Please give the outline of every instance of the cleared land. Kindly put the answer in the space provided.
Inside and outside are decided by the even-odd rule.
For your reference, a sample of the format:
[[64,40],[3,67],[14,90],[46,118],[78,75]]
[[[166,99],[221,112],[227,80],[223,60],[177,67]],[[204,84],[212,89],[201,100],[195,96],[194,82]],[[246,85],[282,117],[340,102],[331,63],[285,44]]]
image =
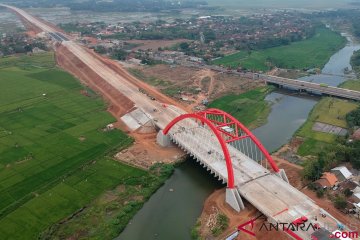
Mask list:
[[[113,230],[107,224],[107,236],[114,236],[127,222],[144,201],[163,181],[162,171],[148,172],[124,165],[106,156],[116,149],[120,149],[129,146],[133,140],[120,131],[102,131],[106,124],[116,121],[106,110],[106,106],[100,97],[90,90],[80,84],[71,75],[56,68],[53,53],[47,53],[38,55],[4,58],[0,60],[0,87],[3,91],[0,97],[0,183],[0,239],[34,239],[46,228],[85,206],[93,199],[105,191],[121,184],[125,186],[124,197],[116,206],[117,212],[125,211],[123,218],[112,224]],[[134,185],[140,191],[138,199],[131,199]],[[109,216],[107,220],[112,221],[117,216]],[[98,234],[95,230],[91,234]]]
[[140,49],[143,50],[147,50],[149,49],[154,50],[158,50],[158,48],[161,48],[170,47],[179,43],[183,42],[187,42],[190,40],[184,39],[178,39],[174,40],[130,40],[126,41],[127,43],[139,45],[131,49],[135,51]]
[[328,133],[314,131],[313,128],[315,122],[319,122],[336,126],[344,128],[347,128],[347,124],[345,118],[346,114],[357,108],[358,104],[346,100],[342,100],[334,98],[323,98],[314,108],[311,113],[308,119],[305,123],[299,130],[296,135],[305,138],[304,142],[299,146],[298,153],[301,155],[311,155],[316,154],[321,151],[323,147],[336,141],[336,135]]
[[172,66],[161,64],[158,65],[133,68],[128,69],[131,74],[145,82],[153,86],[154,86],[168,96],[179,99],[180,96],[179,91],[185,93],[189,99],[196,102],[198,100],[203,97],[207,98],[211,100],[230,94],[238,94],[257,87],[265,85],[262,81],[249,80],[235,75],[218,73],[213,71],[204,69],[200,70],[192,68],[181,66],[172,67]]
[[305,68],[321,68],[328,60],[339,48],[343,47],[346,41],[341,35],[326,28],[318,28],[314,37],[306,40],[292,43],[289,45],[277,47],[256,51],[252,51],[249,56],[247,52],[243,51],[230,55],[214,61],[213,63],[219,65],[229,66],[234,68],[241,67],[248,69],[252,69],[265,71],[270,70],[272,66],[276,66],[282,68],[302,69]]
[[270,107],[269,103],[265,101],[266,95],[271,91],[272,87],[264,87],[251,90],[245,93],[237,95],[230,95],[222,97],[213,101],[208,107],[214,108],[218,108],[227,112],[236,118],[245,125],[250,128],[255,128],[265,123],[270,112]]

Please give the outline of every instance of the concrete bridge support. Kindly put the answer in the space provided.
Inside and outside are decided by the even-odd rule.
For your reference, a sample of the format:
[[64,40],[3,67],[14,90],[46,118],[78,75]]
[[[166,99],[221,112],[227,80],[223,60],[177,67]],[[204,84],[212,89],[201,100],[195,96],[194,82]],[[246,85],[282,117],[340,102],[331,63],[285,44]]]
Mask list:
[[169,135],[165,135],[162,130],[160,130],[157,135],[157,142],[160,146],[164,147],[168,147],[171,146],[172,143],[170,138]]
[[245,208],[244,204],[238,191],[236,188],[227,188],[226,191],[226,196],[225,200],[235,211],[239,212]]
[[281,170],[277,173],[275,174],[286,182],[289,183],[289,181],[284,169],[279,169]]

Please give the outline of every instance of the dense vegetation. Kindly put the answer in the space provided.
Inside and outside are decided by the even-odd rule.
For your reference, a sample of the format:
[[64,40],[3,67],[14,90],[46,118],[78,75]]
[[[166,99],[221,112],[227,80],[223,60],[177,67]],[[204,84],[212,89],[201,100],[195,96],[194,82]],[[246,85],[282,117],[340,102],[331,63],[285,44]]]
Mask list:
[[[89,26],[83,26],[76,22],[70,22],[68,23],[59,23],[58,26],[65,31],[70,33],[73,32],[78,32],[82,34],[82,35],[86,35],[93,36],[92,32],[96,30],[96,28]],[[106,27],[106,23],[104,22],[94,22],[98,28],[104,28]]]
[[346,41],[341,35],[326,28],[318,28],[314,37],[303,41],[295,42],[285,46],[276,47],[258,51],[241,51],[239,52],[214,61],[214,64],[222,65],[236,68],[240,67],[245,69],[268,70],[275,66],[282,68],[302,69],[305,68],[320,68],[327,62],[331,55],[344,45]]
[[242,94],[236,95],[228,95],[215,100],[208,106],[211,108],[218,108],[223,110],[227,112],[236,118],[245,125],[250,128],[254,128],[261,125],[265,123],[268,115],[270,111],[270,106],[265,100],[265,96],[273,89],[269,87],[264,87],[253,90],[247,92]]
[[298,154],[305,156],[306,155],[316,155],[323,150],[328,146],[335,143],[339,140],[336,135],[329,133],[319,132],[312,130],[313,126],[315,122],[319,122],[336,126],[344,128],[347,128],[348,124],[346,121],[346,115],[350,112],[356,109],[359,106],[355,103],[346,101],[334,98],[325,98],[320,100],[318,104],[313,109],[304,125],[297,131],[296,135],[304,138],[304,143],[300,146],[298,150]]
[[35,40],[31,40],[27,38],[25,34],[19,33],[15,33],[9,35],[5,37],[0,37],[0,56],[6,56],[14,54],[23,53],[30,53],[32,52],[34,48],[38,48],[42,50],[47,50],[47,48],[46,44],[42,41],[37,39]]
[[223,231],[227,229],[229,225],[229,219],[225,214],[221,213],[219,213],[216,218],[216,222],[215,226],[211,229],[212,233],[215,237],[220,235]]
[[[342,127],[348,129],[351,135],[360,125],[360,110],[359,105],[355,103],[337,99],[338,100],[326,98],[320,101],[315,107],[309,117],[307,122],[303,126],[297,134],[303,136],[305,140],[303,144],[298,148],[298,153],[304,155],[313,155],[316,159],[307,160],[304,165],[303,176],[306,179],[312,181],[319,179],[324,171],[328,171],[342,163],[350,162],[355,169],[360,169],[360,141],[356,139],[351,141],[347,140],[348,136],[342,137],[337,137],[331,134],[316,132],[311,129],[315,121],[318,121]],[[343,195],[339,195],[332,199],[335,207],[339,209],[344,209],[347,205],[346,198],[353,194],[349,189],[344,189]],[[360,90],[360,80],[348,80],[341,84],[340,87],[355,90]],[[359,73],[359,52],[355,52],[351,59],[351,63],[357,74]],[[323,189],[317,189],[317,197],[323,197],[325,193]]]
[[[360,20],[359,9],[337,9],[339,10],[328,11],[318,12],[313,14],[312,17],[318,18],[333,19],[341,20],[340,22],[346,23],[350,28],[351,31],[352,29],[352,34],[356,37],[360,37],[360,25],[358,24]],[[356,6],[359,6],[360,2],[355,2],[355,1],[351,3]]]
[[[113,169],[102,169],[109,171],[114,179],[112,187],[117,186],[94,200],[77,214],[72,216],[65,221],[61,221],[49,228],[41,234],[41,239],[68,239],[76,235],[80,232],[83,238],[102,239],[112,239],[117,236],[123,231],[133,216],[159,187],[160,187],[173,171],[174,167],[171,165],[156,164],[147,171],[136,169],[117,163],[111,159],[106,161],[110,168],[116,167]],[[97,182],[96,177],[100,178],[100,174],[96,174],[95,178],[91,182]],[[131,173],[126,175],[121,174],[130,169]],[[101,173],[106,176],[110,173]],[[101,183],[104,180],[98,179]]]
[[360,73],[360,50],[359,50],[355,52],[354,53],[351,58],[351,64],[353,69],[359,77]]
[[[330,134],[306,131],[307,122],[300,132],[306,132],[311,136],[315,135],[325,137],[331,137],[333,141],[328,142],[320,148],[322,142],[318,139],[314,138],[310,140],[306,139],[304,144],[298,149],[317,156],[317,160],[310,160],[305,163],[303,174],[304,178],[310,180],[315,180],[321,177],[323,171],[328,171],[342,162],[350,162],[354,168],[360,169],[360,140],[348,141],[343,137],[336,137]],[[351,130],[356,126],[360,126],[360,108],[356,108],[344,115],[344,120]],[[315,108],[309,119],[312,119],[314,112],[318,113],[317,108],[321,109],[321,105]],[[343,105],[338,105],[339,108],[346,107]],[[322,114],[323,119],[330,116],[325,116]],[[342,99],[337,101],[343,101]]]
[[[116,213],[124,212],[118,221],[114,216],[111,232],[107,224],[107,230],[98,229],[112,237],[123,228],[139,207],[164,180],[172,168],[159,166],[158,171],[148,172],[124,165],[107,156],[116,149],[121,149],[130,145],[133,140],[119,130],[105,131],[104,127],[115,120],[106,110],[106,105],[95,93],[80,84],[71,75],[56,68],[53,54],[46,53],[38,55],[0,58],[0,87],[3,91],[0,95],[0,196],[0,235],[2,239],[34,239],[46,228],[78,210],[82,210],[96,197],[108,189],[112,189],[120,184],[125,186],[123,202],[118,203]],[[142,197],[137,200],[131,200],[134,193]],[[99,232],[92,232],[95,236]]]
[[346,117],[346,119],[348,123],[349,127],[354,128],[352,127],[360,126],[360,110],[358,109],[356,110],[355,110],[349,113]]

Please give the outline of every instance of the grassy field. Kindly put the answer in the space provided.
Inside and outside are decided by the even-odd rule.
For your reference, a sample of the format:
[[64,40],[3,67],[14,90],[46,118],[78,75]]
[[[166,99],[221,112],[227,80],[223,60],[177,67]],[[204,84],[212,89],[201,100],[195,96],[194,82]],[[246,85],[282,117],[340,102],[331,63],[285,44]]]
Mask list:
[[147,83],[153,86],[160,87],[167,87],[167,86],[171,85],[171,83],[157,78],[153,76],[146,76],[141,70],[134,68],[129,68],[128,70],[131,74],[137,78],[142,80]]
[[[101,98],[81,85],[71,75],[56,68],[53,53],[46,53],[38,55],[4,58],[0,58],[0,88],[2,92],[0,96],[0,239],[35,239],[45,229],[77,210],[82,208],[107,189],[111,189],[120,184],[132,186],[144,184],[143,197],[130,207],[125,204],[119,205],[119,211],[125,207],[132,208],[125,213],[124,220],[118,221],[118,225],[112,224],[114,228],[121,229],[147,196],[162,182],[153,174],[121,164],[106,156],[116,149],[120,149],[129,146],[133,140],[120,131],[102,131],[103,127],[116,120],[106,111],[106,107]],[[132,196],[131,188],[125,193]],[[85,97],[84,91],[88,92]]]
[[244,68],[264,71],[268,70],[273,66],[284,68],[300,69],[307,68],[321,68],[336,51],[342,47],[343,47],[346,41],[344,37],[326,28],[318,28],[314,37],[303,41],[295,42],[289,45],[277,47],[256,51],[252,51],[250,55],[243,51],[218,59],[213,62],[215,64],[228,66],[236,68],[240,66]]
[[208,107],[218,108],[223,110],[227,112],[236,118],[248,127],[253,129],[265,123],[268,115],[270,111],[270,105],[264,100],[266,95],[273,89],[270,87],[265,87],[252,90],[247,92],[239,95],[230,95],[222,97],[213,101]]
[[[112,185],[112,189],[102,194],[90,203],[86,205],[86,208],[71,218],[69,218],[49,228],[42,234],[41,239],[68,239],[72,237],[87,239],[114,239],[126,226],[133,216],[159,187],[160,187],[173,171],[174,166],[159,164],[155,165],[148,171],[144,171],[139,169],[135,169],[115,162],[111,159],[103,163],[114,169],[110,169],[102,168],[111,172],[104,175],[111,175],[110,178],[115,182],[120,183],[116,188]],[[95,183],[99,180],[103,182],[105,180],[95,179],[91,182]],[[70,185],[73,181],[69,180]],[[77,179],[78,175],[73,178]],[[101,174],[96,175],[101,177]]]
[[358,91],[360,91],[360,80],[349,80],[347,81],[346,81],[340,85],[339,86],[339,87],[348,89]]
[[307,155],[316,154],[324,147],[335,142],[336,140],[336,135],[327,133],[313,131],[312,128],[315,122],[320,122],[337,126],[344,128],[347,128],[347,124],[345,118],[346,114],[357,108],[358,104],[346,100],[342,100],[334,98],[323,98],[314,108],[311,113],[309,117],[305,123],[298,131],[296,135],[304,138],[305,142],[301,145],[298,151],[299,155]]

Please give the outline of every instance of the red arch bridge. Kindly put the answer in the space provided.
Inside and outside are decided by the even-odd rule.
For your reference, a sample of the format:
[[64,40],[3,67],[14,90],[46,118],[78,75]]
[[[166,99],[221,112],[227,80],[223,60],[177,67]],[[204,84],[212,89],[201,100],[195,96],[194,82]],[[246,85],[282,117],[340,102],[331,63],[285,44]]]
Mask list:
[[[258,139],[240,122],[229,114],[218,109],[207,109],[207,110],[194,113],[184,113],[179,115],[172,120],[158,133],[157,140],[160,145],[165,146],[171,145],[171,140],[194,158],[217,178],[227,184],[226,197],[225,201],[235,210],[239,212],[244,208],[244,198],[266,216],[271,223],[291,223],[304,216],[309,219],[307,223],[329,228],[329,230],[337,228],[338,221],[314,203],[311,199],[295,188],[290,185],[284,170],[280,169]],[[289,234],[296,239],[310,239],[315,230],[311,228],[294,232],[288,230]],[[323,214],[327,214],[328,218],[322,218]]]

